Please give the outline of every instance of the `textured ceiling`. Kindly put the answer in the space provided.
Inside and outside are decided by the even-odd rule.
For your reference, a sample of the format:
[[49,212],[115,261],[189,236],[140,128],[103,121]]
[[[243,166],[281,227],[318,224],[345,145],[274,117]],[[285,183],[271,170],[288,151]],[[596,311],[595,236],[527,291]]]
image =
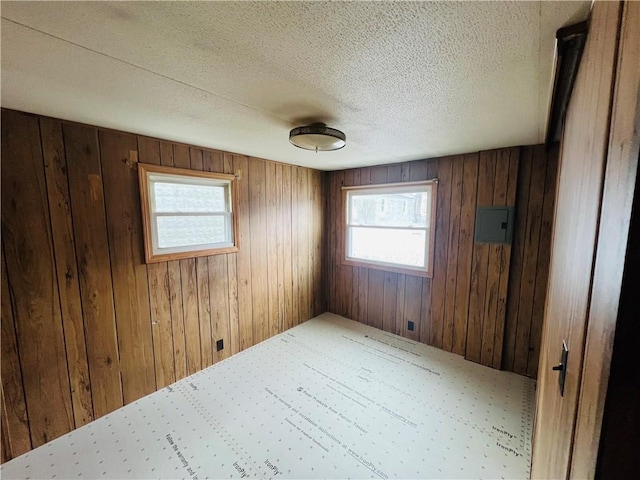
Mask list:
[[[2,106],[31,112],[327,170],[408,160],[543,141],[551,84],[555,31],[560,27],[585,19],[591,2],[76,2],[1,2]],[[287,143],[290,128],[313,121],[323,121],[347,134],[347,145],[342,151],[317,153],[302,151]]]

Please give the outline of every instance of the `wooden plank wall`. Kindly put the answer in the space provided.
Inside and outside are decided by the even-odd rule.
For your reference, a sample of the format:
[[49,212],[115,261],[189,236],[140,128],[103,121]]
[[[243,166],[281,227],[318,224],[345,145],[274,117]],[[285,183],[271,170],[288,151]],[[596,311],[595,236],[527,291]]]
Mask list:
[[[111,411],[325,311],[322,293],[322,172],[223,152],[209,150],[7,110],[2,110],[2,462],[15,457]],[[137,172],[134,163],[138,161],[202,170],[238,174],[240,249],[238,253],[144,265]],[[218,353],[215,347],[217,339],[224,340],[224,349]]]
[[[332,172],[327,175],[326,212],[326,283],[327,307],[330,311],[393,333],[462,355],[475,362],[532,376],[536,374],[548,268],[557,163],[557,150],[546,151],[543,146],[504,149],[456,156]],[[341,264],[344,253],[344,231],[342,227],[342,186],[423,180],[438,178],[434,270],[433,279]],[[513,245],[486,245],[473,242],[476,206],[499,206],[516,205],[517,210]],[[407,330],[408,321],[414,322],[415,330]]]
[[554,214],[558,160],[558,151],[556,147],[547,155],[543,146],[537,146],[522,153],[518,178],[518,194],[516,220],[512,256],[512,266],[509,273],[509,290],[502,364],[503,369],[536,378],[537,374],[542,332],[542,326],[549,273],[552,225]]

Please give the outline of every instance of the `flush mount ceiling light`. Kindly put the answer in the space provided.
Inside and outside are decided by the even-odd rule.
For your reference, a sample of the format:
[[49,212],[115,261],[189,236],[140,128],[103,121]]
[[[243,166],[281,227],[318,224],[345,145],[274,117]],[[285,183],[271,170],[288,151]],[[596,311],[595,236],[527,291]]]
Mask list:
[[344,147],[346,143],[346,135],[339,130],[328,127],[323,123],[317,123],[306,126],[298,127],[291,130],[289,136],[289,141],[295,146],[303,149],[315,151],[331,151],[340,149]]

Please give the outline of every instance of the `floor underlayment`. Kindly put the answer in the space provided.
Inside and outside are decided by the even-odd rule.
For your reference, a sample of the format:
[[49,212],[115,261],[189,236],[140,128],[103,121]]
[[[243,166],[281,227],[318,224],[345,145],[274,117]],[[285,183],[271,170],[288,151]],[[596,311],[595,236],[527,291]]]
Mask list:
[[7,463],[0,468],[1,478],[253,478],[510,478],[529,478],[534,392],[534,380],[467,362],[461,357],[330,314],[324,314],[137,401]]

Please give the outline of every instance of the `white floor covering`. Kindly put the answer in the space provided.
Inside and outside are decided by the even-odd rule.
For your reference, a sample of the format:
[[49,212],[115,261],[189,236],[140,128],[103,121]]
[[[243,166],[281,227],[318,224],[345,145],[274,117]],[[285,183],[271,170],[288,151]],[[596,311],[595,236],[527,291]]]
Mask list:
[[529,478],[534,392],[534,381],[516,374],[498,371],[469,362],[461,357],[330,314],[324,314],[137,401],[7,463],[0,468],[1,478],[202,478],[438,478]]

